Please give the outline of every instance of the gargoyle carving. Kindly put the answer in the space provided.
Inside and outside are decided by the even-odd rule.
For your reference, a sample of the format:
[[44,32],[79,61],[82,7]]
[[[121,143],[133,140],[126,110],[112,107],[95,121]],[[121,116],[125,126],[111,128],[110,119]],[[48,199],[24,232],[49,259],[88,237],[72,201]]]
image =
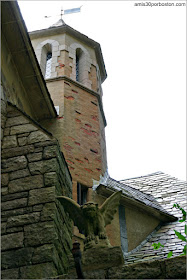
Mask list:
[[96,245],[99,245],[103,247],[109,247],[110,245],[109,241],[106,235],[105,227],[110,224],[118,207],[122,191],[118,192],[113,194],[100,206],[96,203],[90,201],[81,206],[71,199],[65,196],[61,196],[57,197],[60,202],[64,208],[69,214],[74,223],[79,229],[80,231],[84,232],[85,238],[85,244],[84,249],[90,248]]

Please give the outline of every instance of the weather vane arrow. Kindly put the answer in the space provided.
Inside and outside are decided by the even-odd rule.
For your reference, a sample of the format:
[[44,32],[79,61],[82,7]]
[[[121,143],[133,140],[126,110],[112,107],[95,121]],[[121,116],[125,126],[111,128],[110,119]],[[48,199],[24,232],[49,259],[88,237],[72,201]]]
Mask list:
[[[62,16],[65,15],[73,13],[76,13],[81,12],[81,8],[83,5],[77,8],[67,9],[63,10],[61,7],[61,13],[60,14],[62,20]],[[53,17],[51,16],[43,16],[46,18]],[[60,15],[55,15],[58,16]]]

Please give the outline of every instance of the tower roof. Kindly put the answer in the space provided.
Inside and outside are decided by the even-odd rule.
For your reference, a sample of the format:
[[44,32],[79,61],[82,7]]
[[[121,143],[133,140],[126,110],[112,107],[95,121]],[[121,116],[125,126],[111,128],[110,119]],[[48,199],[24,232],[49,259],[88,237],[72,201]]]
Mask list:
[[65,25],[66,25],[63,19],[59,19],[58,21],[49,27],[49,28],[58,27]]

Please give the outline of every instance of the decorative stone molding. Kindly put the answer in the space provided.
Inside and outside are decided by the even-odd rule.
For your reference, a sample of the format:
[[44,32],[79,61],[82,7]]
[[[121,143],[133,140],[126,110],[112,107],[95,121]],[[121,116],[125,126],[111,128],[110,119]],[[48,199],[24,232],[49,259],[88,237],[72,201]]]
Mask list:
[[52,55],[51,72],[51,78],[57,77],[56,65],[57,66],[58,66],[57,62],[60,55],[60,46],[58,42],[59,41],[48,39],[39,44],[36,48],[35,52],[42,71],[43,75],[45,75],[46,59],[44,51],[44,47],[47,45],[50,45],[51,47]]
[[73,59],[72,70],[72,74],[69,76],[74,80],[76,80],[76,49],[81,49],[83,53],[83,55],[81,63],[81,80],[80,82],[86,86],[91,89],[92,82],[90,79],[89,81],[88,72],[90,72],[91,66],[92,61],[88,52],[81,44],[77,43],[72,43],[68,49],[69,53],[69,57]]

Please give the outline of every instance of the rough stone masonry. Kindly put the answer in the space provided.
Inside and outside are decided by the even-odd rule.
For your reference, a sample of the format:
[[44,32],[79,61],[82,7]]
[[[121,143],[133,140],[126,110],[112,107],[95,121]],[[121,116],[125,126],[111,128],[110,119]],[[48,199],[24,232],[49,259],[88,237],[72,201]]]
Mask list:
[[2,100],[1,104],[2,108],[2,172],[1,182],[2,186],[2,264],[2,279],[33,279],[53,277],[67,272],[69,261],[69,256],[71,253],[72,224],[59,202],[55,199],[57,195],[65,195],[71,197],[72,189],[71,176],[64,158],[59,148],[57,140],[51,135],[14,106]]

